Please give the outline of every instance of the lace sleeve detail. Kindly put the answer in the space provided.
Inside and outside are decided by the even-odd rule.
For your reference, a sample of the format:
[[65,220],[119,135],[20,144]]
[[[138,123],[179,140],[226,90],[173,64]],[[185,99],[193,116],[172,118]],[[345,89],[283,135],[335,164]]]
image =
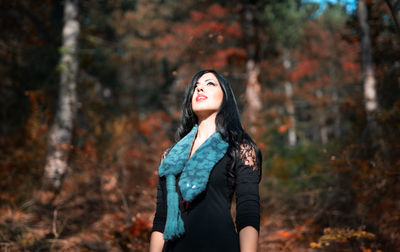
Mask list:
[[261,155],[258,149],[254,143],[250,142],[245,142],[240,145],[239,154],[239,160],[237,160],[237,165],[236,169],[237,177],[238,182],[246,183],[247,182],[259,182],[261,178]]

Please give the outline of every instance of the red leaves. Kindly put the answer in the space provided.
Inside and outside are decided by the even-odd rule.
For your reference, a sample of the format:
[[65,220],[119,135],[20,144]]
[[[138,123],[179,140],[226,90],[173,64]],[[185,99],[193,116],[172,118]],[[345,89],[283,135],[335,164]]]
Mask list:
[[228,9],[217,4],[213,4],[205,10],[199,11],[197,7],[193,10],[189,10],[189,17],[183,19],[169,24],[174,28],[164,34],[160,32],[154,41],[156,50],[154,52],[157,58],[162,58],[166,57],[172,62],[179,60],[179,64],[182,65],[186,62],[190,64],[196,64],[208,68],[220,69],[225,67],[235,59],[239,58],[243,61],[243,50],[236,47],[238,39],[242,36],[241,28],[236,16],[232,15]]
[[223,23],[219,22],[215,20],[203,20],[200,22],[195,22],[193,23],[189,22],[182,24],[177,24],[176,27],[175,32],[178,36],[178,38],[185,37],[187,41],[192,38],[200,37],[204,35],[213,35],[210,37],[214,37],[214,34],[217,34],[233,36],[240,36],[241,32],[239,26],[236,22],[229,26]]
[[353,61],[344,61],[343,60],[342,65],[345,70],[355,71],[359,71],[360,68],[358,63]]
[[191,18],[196,21],[199,21],[205,18],[206,16],[206,14],[202,12],[195,10],[193,11],[191,11],[190,14]]
[[152,225],[152,224],[148,219],[141,215],[137,215],[139,216],[135,216],[132,220],[132,226],[126,230],[129,232],[132,237],[141,237],[145,236],[151,231]]
[[212,18],[210,19],[216,18],[220,18],[228,13],[228,10],[225,8],[217,4],[215,4],[211,6],[204,12],[199,11],[195,10],[191,11],[190,14],[191,18],[196,21],[200,21],[207,18]]
[[220,69],[226,65],[230,59],[235,57],[244,58],[246,55],[246,51],[240,48],[234,48],[230,47],[230,48],[218,50],[211,58],[203,63],[203,66],[210,68]]
[[300,60],[295,69],[289,74],[291,81],[292,81],[296,83],[302,78],[309,75],[313,74],[320,63],[319,61],[312,59],[304,58]]
[[228,12],[229,11],[225,8],[217,4],[215,4],[213,5],[209,8],[207,12],[212,16],[216,17],[220,17],[222,15],[226,15]]
[[161,130],[162,126],[171,121],[169,117],[166,113],[162,112],[157,112],[155,113],[149,114],[145,119],[140,121],[139,124],[139,131],[144,134],[144,135],[149,136],[153,133],[159,132]]

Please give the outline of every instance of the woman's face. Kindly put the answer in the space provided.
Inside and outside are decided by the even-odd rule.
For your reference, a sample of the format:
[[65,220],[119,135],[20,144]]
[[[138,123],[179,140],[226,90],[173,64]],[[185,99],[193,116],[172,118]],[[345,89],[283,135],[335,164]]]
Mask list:
[[195,88],[192,98],[192,108],[194,112],[197,116],[208,116],[218,111],[222,103],[224,94],[220,84],[216,76],[212,73],[206,73],[200,77],[197,82]]

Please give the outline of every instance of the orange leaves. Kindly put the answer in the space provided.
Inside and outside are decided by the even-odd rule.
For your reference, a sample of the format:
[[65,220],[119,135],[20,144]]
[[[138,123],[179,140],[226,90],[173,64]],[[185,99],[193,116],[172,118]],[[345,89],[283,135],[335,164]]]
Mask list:
[[356,72],[360,71],[360,64],[356,63],[358,62],[350,61],[343,61],[342,64],[344,70],[352,71],[356,71]]
[[278,131],[281,133],[285,133],[288,129],[292,127],[293,123],[294,122],[292,122],[290,117],[285,117],[284,119],[283,117],[284,124],[283,124],[278,127]]
[[147,181],[147,185],[152,188],[155,188],[157,186],[158,180],[158,176],[152,176],[148,178]]
[[225,8],[217,4],[213,4],[204,12],[199,11],[195,10],[191,11],[190,14],[191,18],[196,21],[200,21],[205,19],[208,18],[220,18],[228,13],[228,10]]
[[[243,60],[243,49],[239,48],[234,49],[237,43],[237,39],[242,35],[241,27],[236,18],[232,16],[228,9],[217,4],[213,4],[208,9],[200,11],[196,8],[190,11],[189,17],[185,20],[174,23],[171,32],[157,38],[157,42],[163,50],[159,53],[167,55],[170,61],[173,62],[179,59],[181,65],[184,60],[193,63],[197,63],[203,67],[210,68],[220,69],[231,63],[230,58],[234,58],[233,61],[239,59]],[[232,50],[236,50],[234,53]]]
[[199,37],[205,34],[214,36],[214,34],[224,35],[231,36],[241,36],[241,31],[239,23],[234,21],[229,23],[224,20],[228,13],[227,9],[217,4],[213,4],[215,5],[210,6],[207,10],[203,12],[196,10],[190,11],[190,15],[191,19],[186,22],[182,23],[176,23],[174,31],[177,36],[178,34],[177,42],[182,41],[181,38]]
[[211,58],[203,63],[203,66],[216,69],[219,69],[225,66],[231,58],[236,57],[240,58],[244,58],[246,54],[246,53],[243,49],[230,47],[230,48],[218,50]]
[[278,128],[278,131],[281,133],[285,133],[288,129],[289,128],[288,125],[284,124],[282,126],[281,124]]
[[[348,228],[324,228],[324,234],[319,238],[318,242],[311,242],[310,245],[311,248],[320,248],[325,247],[334,246],[338,243],[351,243],[351,241],[360,241],[361,244],[365,244],[367,240],[368,241],[374,240],[376,238],[375,234],[365,231],[361,227],[356,230]],[[363,246],[359,246],[365,251],[369,251],[370,250]]]
[[87,144],[85,144],[81,150],[84,157],[89,159],[92,161],[97,161],[98,159],[98,155],[96,150],[94,147],[94,141],[95,141],[93,137],[91,137],[87,140]]
[[215,20],[204,20],[200,22],[180,24],[176,26],[176,32],[179,37],[177,38],[186,38],[185,40],[189,42],[188,38],[194,38],[204,36],[202,35],[217,34],[235,35],[239,34],[237,28],[237,24],[231,27],[224,24]]
[[[212,4],[207,6],[195,4],[190,2],[176,3],[169,2],[164,4],[163,8],[159,8],[156,4],[143,1],[138,1],[137,11],[131,11],[129,15],[121,18],[120,25],[115,28],[121,30],[120,34],[127,33],[126,31],[133,30],[141,36],[124,36],[124,40],[127,44],[127,54],[134,54],[135,64],[140,61],[155,62],[166,60],[172,65],[176,65],[181,69],[185,64],[197,69],[201,66],[206,66],[212,68],[220,69],[232,63],[227,57],[220,55],[215,56],[215,60],[211,58],[220,50],[229,50],[229,47],[237,47],[242,34],[238,16],[237,14],[227,7],[217,4]],[[238,59],[243,60],[236,54],[233,60],[235,64]],[[228,4],[229,8],[234,8]]]
[[346,31],[337,29],[328,29],[316,20],[308,22],[304,31],[303,41],[296,51],[291,52],[290,59],[293,64],[293,68],[287,70],[287,76],[299,89],[295,90],[295,94],[311,103],[326,101],[330,103],[323,95],[327,95],[332,97],[332,90],[342,88],[342,86],[352,84],[359,79],[359,44],[357,39],[352,39],[353,35],[347,35],[352,37],[346,40],[343,37]]
[[139,123],[139,131],[144,134],[144,135],[149,136],[162,130],[162,126],[165,125],[170,122],[170,118],[169,117],[166,113],[162,112],[157,112],[149,115],[143,120],[142,119]]
[[286,231],[280,231],[274,235],[273,238],[277,239],[278,238],[283,238],[287,239],[291,237],[293,235],[290,232]]
[[318,243],[314,242],[311,242],[309,246],[312,248],[322,248],[322,245]]
[[360,75],[361,77],[360,70],[361,66],[360,66],[359,62],[355,61],[356,57],[354,57],[352,61],[352,59],[346,59],[342,60],[342,65],[344,72],[344,80],[347,82],[356,82],[360,81]]
[[213,4],[215,5],[210,6],[208,10],[207,11],[210,15],[215,17],[219,17],[223,15],[226,15],[228,12],[229,11],[225,8],[217,4]]
[[293,82],[297,82],[302,78],[305,76],[310,75],[314,73],[317,67],[320,63],[319,61],[313,59],[309,59],[305,58],[298,63],[296,68],[290,74],[290,78]]
[[291,229],[281,230],[280,230],[271,236],[268,240],[285,244],[289,247],[293,246],[297,246],[294,244],[302,243],[305,239],[305,233],[306,235],[308,231],[310,233],[309,226],[305,225],[298,225]]
[[132,227],[128,228],[128,231],[132,237],[142,237],[149,233],[152,227],[152,223],[145,217],[139,214],[139,215],[136,216],[132,218]]
[[[6,208],[0,208],[0,234],[2,242],[10,242],[10,244],[16,242],[16,244],[24,246],[30,246],[38,239],[37,234],[33,234],[31,229],[29,227],[29,223],[34,219],[34,215],[20,210],[14,210],[8,207]],[[1,243],[0,249],[4,248]],[[19,252],[22,249],[14,250]]]
[[195,10],[194,10],[190,12],[190,15],[193,20],[198,21],[199,21],[205,18],[206,16],[207,15],[203,12]]
[[233,22],[231,25],[226,27],[225,29],[225,33],[228,35],[233,36],[238,36],[236,37],[242,36],[242,32],[240,26],[238,22]]

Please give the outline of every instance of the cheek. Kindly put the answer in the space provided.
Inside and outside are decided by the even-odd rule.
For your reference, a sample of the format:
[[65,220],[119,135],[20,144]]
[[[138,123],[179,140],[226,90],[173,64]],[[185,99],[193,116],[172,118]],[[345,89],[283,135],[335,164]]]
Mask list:
[[215,101],[218,105],[219,106],[221,106],[223,99],[223,94],[222,89],[221,91],[216,93],[214,97],[216,98],[214,99]]
[[197,109],[199,106],[199,105],[196,101],[195,99],[196,97],[195,93],[194,93],[191,99],[191,107],[193,111]]

